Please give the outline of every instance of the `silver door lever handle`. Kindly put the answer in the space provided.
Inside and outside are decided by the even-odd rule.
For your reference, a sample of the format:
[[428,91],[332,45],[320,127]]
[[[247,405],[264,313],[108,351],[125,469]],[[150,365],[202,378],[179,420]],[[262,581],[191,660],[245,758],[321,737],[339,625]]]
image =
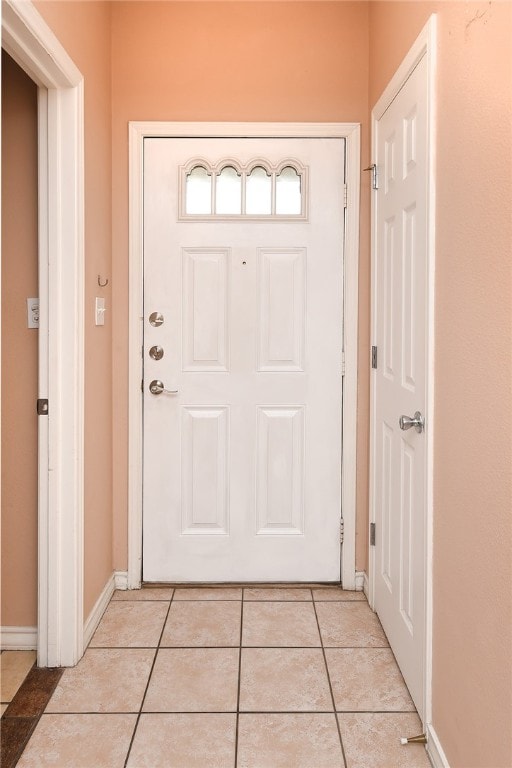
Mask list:
[[425,423],[425,419],[419,411],[416,411],[413,418],[404,415],[400,416],[399,421],[399,425],[401,430],[407,430],[414,427],[419,434],[423,431]]
[[164,384],[159,380],[153,380],[149,385],[150,392],[154,395],[159,395],[163,393],[173,395],[178,394],[178,390],[169,390],[165,389]]

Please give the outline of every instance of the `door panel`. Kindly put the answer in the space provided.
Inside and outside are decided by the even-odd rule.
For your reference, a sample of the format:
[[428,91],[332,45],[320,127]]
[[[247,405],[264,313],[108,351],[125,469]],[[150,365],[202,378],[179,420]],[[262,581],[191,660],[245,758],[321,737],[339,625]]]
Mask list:
[[182,253],[183,257],[183,285],[182,289],[183,303],[183,371],[229,371],[229,286],[230,256],[229,249],[185,248]]
[[[170,139],[145,139],[144,162],[144,505],[143,579],[147,581],[338,581],[340,577],[342,335],[343,331],[344,141],[335,139]],[[285,212],[286,184],[290,184],[292,213],[254,216],[204,214],[213,187],[211,209],[232,210],[242,210],[247,192],[241,180],[253,157],[282,175],[271,193]],[[183,173],[191,171],[198,156],[211,171],[200,215],[187,217]],[[301,202],[297,200],[298,176],[280,171],[280,165],[295,164],[302,174]],[[168,392],[151,394],[149,383],[160,380]],[[152,312],[162,312],[164,323],[155,327],[148,321]],[[157,345],[165,350],[162,359],[152,359],[148,350]],[[225,164],[235,167],[235,171],[220,173]]]
[[259,293],[260,314],[258,331],[259,337],[259,360],[258,371],[303,371],[304,336],[306,315],[305,298],[305,249],[283,249],[279,250],[259,249],[260,268]]
[[417,410],[426,418],[427,335],[426,304],[428,281],[427,246],[427,117],[427,69],[424,57],[375,126],[376,163],[379,173],[379,190],[375,193],[376,233],[374,252],[374,336],[378,351],[378,366],[374,374],[374,509],[376,528],[374,575],[374,604],[418,710],[422,715],[424,707],[424,679],[426,600],[426,441],[424,432],[418,433],[415,428],[403,430],[399,427],[400,415],[413,416]]
[[304,534],[304,496],[303,492],[304,478],[304,407],[284,408],[279,406],[258,408],[257,463],[257,483],[256,492],[258,523],[258,534],[267,533]]
[[182,420],[181,444],[182,470],[182,534],[229,534],[229,499],[228,476],[229,444],[229,410],[224,407],[207,407],[185,407],[181,408]]

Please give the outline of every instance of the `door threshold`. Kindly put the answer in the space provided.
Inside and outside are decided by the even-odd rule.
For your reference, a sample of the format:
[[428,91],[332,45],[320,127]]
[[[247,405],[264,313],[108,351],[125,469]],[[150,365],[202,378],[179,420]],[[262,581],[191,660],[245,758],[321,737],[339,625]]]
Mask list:
[[141,588],[152,588],[171,588],[175,587],[186,588],[224,588],[228,587],[249,588],[298,588],[329,588],[338,589],[343,587],[340,582],[259,582],[188,582],[142,582]]

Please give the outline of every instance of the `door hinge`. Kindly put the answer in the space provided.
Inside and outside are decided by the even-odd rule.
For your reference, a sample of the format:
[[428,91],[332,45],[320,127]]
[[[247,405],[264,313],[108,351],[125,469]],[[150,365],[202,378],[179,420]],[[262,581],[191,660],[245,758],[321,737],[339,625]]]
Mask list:
[[348,188],[346,182],[344,185],[344,208],[347,208],[348,204]]
[[341,369],[341,373],[342,377],[345,376],[345,353],[346,352],[342,351]]
[[377,346],[372,346],[371,349],[371,365],[372,369],[377,369]]
[[342,517],[340,520],[340,543],[343,544],[344,540],[344,520]]
[[376,524],[374,523],[370,523],[370,544],[371,546],[375,546],[375,536]]
[[372,175],[372,189],[377,190],[378,190],[378,174],[377,165],[374,163],[372,164],[363,170],[366,171],[371,171]]
[[49,410],[48,399],[42,398],[38,399],[37,400],[37,405],[36,409],[37,411],[37,415],[43,415],[47,416],[49,412]]

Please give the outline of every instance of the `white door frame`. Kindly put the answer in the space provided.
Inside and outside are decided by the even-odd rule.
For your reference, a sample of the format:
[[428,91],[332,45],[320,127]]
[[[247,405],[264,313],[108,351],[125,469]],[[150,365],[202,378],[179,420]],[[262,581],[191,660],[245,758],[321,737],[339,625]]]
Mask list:
[[343,385],[343,417],[342,504],[344,524],[344,540],[342,550],[342,582],[346,589],[355,589],[356,479],[357,384],[359,211],[360,127],[358,123],[209,123],[131,122],[129,126],[129,488],[128,511],[128,589],[140,588],[142,573],[142,376],[143,312],[143,146],[145,137],[235,137],[276,138],[283,137],[342,138],[346,140],[346,166],[347,200],[345,228],[344,297],[344,345],[345,373]]
[[38,86],[39,222],[39,281],[40,303],[39,354],[39,397],[49,399],[49,416],[39,416],[38,495],[38,665],[43,666],[70,666],[77,663],[83,652],[83,412],[84,406],[83,361],[84,327],[83,321],[84,261],[84,165],[83,134],[84,130],[83,77],[55,36],[31,3],[17,0],[2,0],[2,47]]
[[[432,543],[433,519],[434,413],[434,299],[435,277],[435,142],[436,42],[436,15],[432,14],[372,111],[372,158],[376,158],[376,125],[422,58],[426,55],[428,76],[427,95],[427,110],[428,114],[427,145],[428,190],[427,197],[427,271],[428,275],[427,290],[427,409],[428,427],[425,432],[427,464],[426,501],[426,593],[426,627],[425,702],[424,711],[427,725],[431,723],[432,715]],[[375,376],[371,376],[370,458],[370,522],[375,522],[376,506],[375,489],[377,468],[375,459],[376,443],[375,407],[376,395]],[[375,281],[375,256],[377,225],[375,205],[372,204],[372,222],[371,226],[372,248],[372,344],[376,337],[376,303],[377,287]],[[375,548],[369,545],[369,603],[374,608],[375,584]]]

